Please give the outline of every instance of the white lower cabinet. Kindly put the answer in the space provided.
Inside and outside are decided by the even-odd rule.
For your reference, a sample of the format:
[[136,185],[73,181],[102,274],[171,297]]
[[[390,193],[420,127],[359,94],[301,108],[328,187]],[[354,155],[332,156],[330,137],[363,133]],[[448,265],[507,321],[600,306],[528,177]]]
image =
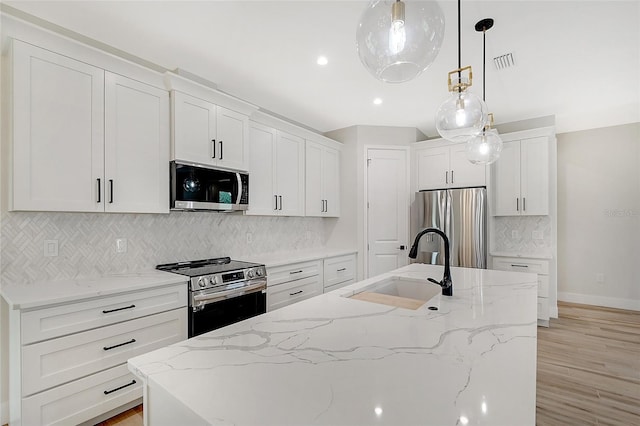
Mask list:
[[321,259],[316,261],[301,262],[283,265],[275,267],[267,267],[267,311],[271,311],[308,298],[321,294],[323,289],[323,272]]
[[526,258],[518,257],[494,257],[493,262],[493,269],[498,270],[533,273],[537,274],[538,280],[538,300],[537,305],[538,321],[539,325],[548,326],[550,314],[549,303],[549,278],[550,264],[549,260],[543,259]]
[[126,363],[129,358],[187,339],[187,284],[183,282],[177,284],[79,301],[50,307],[11,312],[11,341],[19,344],[12,346],[10,363],[11,377],[11,425],[77,424],[88,421],[133,402],[142,396],[141,384],[127,369]]
[[356,259],[355,254],[351,254],[347,255],[339,256],[324,259],[324,291],[325,293],[342,287],[355,282],[356,278]]

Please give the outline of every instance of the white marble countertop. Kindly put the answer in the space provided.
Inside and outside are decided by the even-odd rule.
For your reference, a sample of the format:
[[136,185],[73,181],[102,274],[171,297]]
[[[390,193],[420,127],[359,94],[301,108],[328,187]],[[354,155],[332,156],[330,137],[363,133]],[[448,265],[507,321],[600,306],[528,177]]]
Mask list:
[[28,284],[10,284],[3,287],[1,293],[11,309],[26,309],[39,308],[52,305],[72,302],[84,299],[140,290],[156,287],[187,282],[187,277],[157,270],[148,270],[134,273],[115,274],[96,278],[87,278],[68,280],[40,282]]
[[554,257],[549,253],[541,253],[529,254],[525,253],[507,252],[490,252],[490,255],[494,257],[513,257],[520,258],[541,259],[551,260]]
[[354,284],[128,360],[129,368],[145,382],[153,396],[153,389],[165,394],[191,418],[203,424],[248,425],[363,425],[368,424],[409,425],[534,425],[536,392],[537,278],[535,274],[458,268],[452,268],[454,297],[438,295],[415,311],[341,297],[358,292],[382,278],[392,276],[421,279],[428,277],[442,278],[442,266],[411,264],[391,273]]
[[357,250],[353,249],[334,249],[326,248],[318,250],[317,249],[307,250],[303,250],[270,254],[254,256],[247,256],[246,261],[263,264],[267,267],[274,267],[294,263],[321,259],[357,253]]

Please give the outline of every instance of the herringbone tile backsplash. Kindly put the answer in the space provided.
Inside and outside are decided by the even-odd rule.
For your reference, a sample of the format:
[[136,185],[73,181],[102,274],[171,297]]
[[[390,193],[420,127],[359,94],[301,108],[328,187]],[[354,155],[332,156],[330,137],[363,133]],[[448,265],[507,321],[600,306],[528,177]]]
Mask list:
[[[500,252],[509,252],[521,254],[549,254],[552,248],[551,239],[551,224],[549,216],[515,216],[511,217],[495,217],[492,239],[492,250]],[[543,239],[534,239],[532,236],[533,231],[542,231]]]
[[[324,247],[324,234],[323,219],[302,217],[263,217],[207,212],[172,212],[166,215],[140,214],[58,213],[3,212],[0,224],[1,267],[0,278],[2,284],[94,277],[106,274],[129,272],[154,268],[156,264],[224,256],[230,256],[239,260],[254,255]],[[57,257],[44,257],[44,240],[58,240],[59,252]],[[117,253],[115,243],[116,238],[127,238],[127,253]],[[251,233],[252,242],[247,244],[247,233]]]

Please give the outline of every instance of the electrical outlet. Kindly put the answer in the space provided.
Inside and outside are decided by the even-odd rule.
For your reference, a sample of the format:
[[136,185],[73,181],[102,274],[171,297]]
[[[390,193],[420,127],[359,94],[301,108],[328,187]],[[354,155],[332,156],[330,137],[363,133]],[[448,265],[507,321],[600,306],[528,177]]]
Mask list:
[[127,240],[125,239],[116,239],[116,252],[119,253],[126,253],[127,251]]
[[544,235],[543,231],[532,231],[532,239],[536,240],[540,240],[544,239]]
[[596,276],[596,282],[600,284],[604,284],[605,280],[604,279],[604,274],[602,273],[597,273]]
[[520,236],[519,231],[515,230],[512,230],[512,231],[511,235],[513,239],[518,239]]
[[247,244],[251,244],[253,240],[252,233],[248,232],[246,234],[246,242]]
[[44,240],[44,256],[47,257],[57,257],[58,255],[58,240]]

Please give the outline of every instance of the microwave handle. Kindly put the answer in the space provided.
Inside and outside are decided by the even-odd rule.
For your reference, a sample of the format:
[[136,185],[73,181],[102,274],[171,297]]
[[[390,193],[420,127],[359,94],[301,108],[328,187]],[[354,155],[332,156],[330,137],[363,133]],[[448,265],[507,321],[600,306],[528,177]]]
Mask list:
[[241,177],[240,173],[236,173],[237,182],[238,186],[238,193],[237,198],[235,202],[235,204],[240,204],[242,195],[243,195],[243,189]]

